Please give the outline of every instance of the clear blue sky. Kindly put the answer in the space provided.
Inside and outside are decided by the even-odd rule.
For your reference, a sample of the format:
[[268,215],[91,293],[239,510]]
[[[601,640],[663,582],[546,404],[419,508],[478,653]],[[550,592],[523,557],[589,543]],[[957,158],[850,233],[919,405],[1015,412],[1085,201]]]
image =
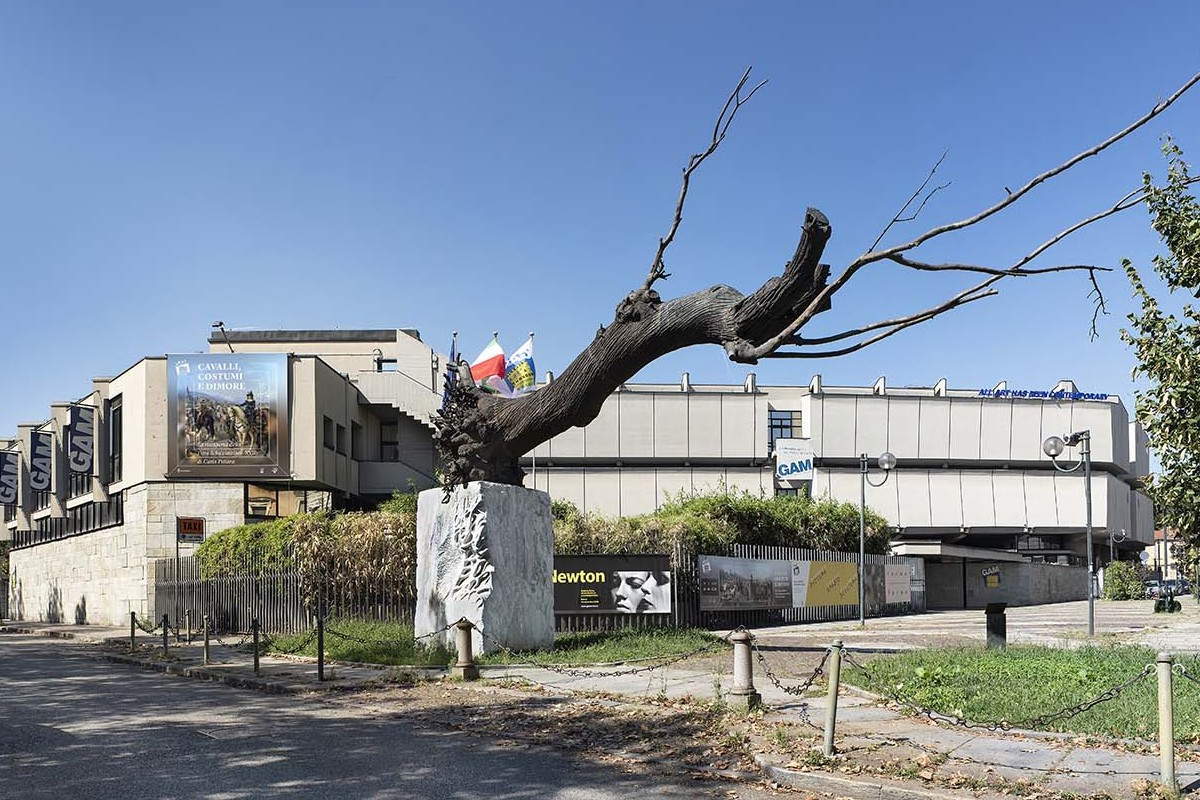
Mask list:
[[[951,150],[941,173],[954,184],[932,201],[921,219],[927,225],[964,216],[1135,118],[1200,68],[1200,5],[1120,3],[520,3],[62,3],[7,3],[0,11],[0,262],[6,336],[0,354],[0,434],[48,414],[48,402],[81,396],[93,375],[112,374],[143,355],[200,350],[214,318],[234,327],[414,327],[442,351],[456,328],[470,357],[497,327],[510,350],[536,330],[538,369],[561,369],[643,276],[657,240],[668,224],[684,159],[703,142],[724,94],[747,64],[771,82],[740,115],[730,140],[699,173],[661,292],[669,297],[721,282],[752,290],[790,257],[807,204],[826,211],[835,230],[826,255],[835,268],[862,251],[944,148]],[[757,368],[761,382],[806,382],[814,371],[831,383],[924,384],[945,376],[954,387],[1045,387],[1072,376],[1083,390],[1120,392],[1130,404],[1130,355],[1116,335],[1131,302],[1123,274],[1103,281],[1114,312],[1091,343],[1086,280],[1078,274],[1012,281],[1004,293],[841,360],[765,362]],[[1109,204],[1138,182],[1141,169],[1161,167],[1157,139],[1168,131],[1200,159],[1199,89],[1142,132],[1007,211],[982,230],[945,237],[923,255],[1004,265],[1067,224]],[[878,265],[843,292],[810,333],[916,310],[951,292],[964,280]],[[1146,263],[1158,245],[1140,209],[1058,247],[1045,262]],[[746,370],[706,346],[674,354],[645,369],[640,379],[741,380]]]

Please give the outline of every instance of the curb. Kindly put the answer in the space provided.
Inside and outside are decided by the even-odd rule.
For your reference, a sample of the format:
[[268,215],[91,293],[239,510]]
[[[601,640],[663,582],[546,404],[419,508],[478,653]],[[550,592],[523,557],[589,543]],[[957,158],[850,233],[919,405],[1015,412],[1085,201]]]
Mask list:
[[[223,673],[201,666],[189,666],[168,662],[154,662],[117,654],[98,654],[97,658],[106,662],[135,666],[144,670],[158,672],[192,679],[213,681],[237,688],[253,689],[267,693],[291,695],[322,691],[322,687],[296,686],[284,683]],[[340,687],[331,686],[326,690],[335,690]]]
[[859,780],[818,772],[803,772],[779,766],[761,755],[755,754],[754,759],[767,779],[784,786],[804,791],[831,794],[841,797],[853,792],[855,796],[867,796],[881,800],[962,800],[963,793],[950,793],[929,789],[909,787],[893,783],[874,780]]

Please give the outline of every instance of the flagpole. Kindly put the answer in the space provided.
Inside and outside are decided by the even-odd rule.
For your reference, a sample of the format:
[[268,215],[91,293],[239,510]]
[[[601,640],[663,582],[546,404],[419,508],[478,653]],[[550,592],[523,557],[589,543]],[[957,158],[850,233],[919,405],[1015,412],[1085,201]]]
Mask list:
[[[536,447],[532,454],[532,477],[533,489],[536,490]],[[531,342],[534,336],[534,332],[530,331],[529,334],[529,338]],[[534,385],[534,390],[536,390],[536,379]]]

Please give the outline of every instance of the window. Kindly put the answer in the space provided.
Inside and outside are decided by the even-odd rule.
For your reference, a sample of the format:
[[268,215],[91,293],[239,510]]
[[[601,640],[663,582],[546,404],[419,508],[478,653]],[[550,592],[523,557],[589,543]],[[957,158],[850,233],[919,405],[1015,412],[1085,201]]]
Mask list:
[[397,371],[397,360],[393,358],[384,358],[380,357],[375,359],[376,371],[381,372],[393,372]]
[[357,460],[362,460],[364,454],[363,449],[363,430],[361,424],[351,421],[350,454],[352,459]]
[[347,429],[341,425],[336,425],[336,450],[339,454],[346,455],[347,453]]
[[281,489],[274,485],[261,485],[244,483],[244,513],[248,521],[258,518],[276,518],[306,511],[306,492],[302,490]]
[[335,427],[334,422],[327,416],[323,418],[323,439],[324,447],[333,450],[335,447]]
[[769,451],[773,453],[776,438],[802,438],[802,420],[800,411],[787,411],[769,410],[768,415]]
[[107,445],[108,453],[106,477],[108,483],[115,483],[122,480],[122,450],[123,440],[122,397],[119,395],[105,401],[107,426]]
[[399,461],[399,446],[398,437],[399,435],[398,424],[393,423],[380,425],[380,461],[393,462]]
[[51,494],[50,490],[45,490],[41,491],[34,491],[33,493],[34,509],[35,511],[49,508]]
[[18,531],[14,538],[13,547],[22,547],[94,531],[123,524],[123,495],[117,492],[107,502],[91,502],[69,509],[65,518],[43,518],[35,522],[36,529],[31,531]]
[[3,507],[3,521],[8,522],[16,518],[16,504],[5,504]]

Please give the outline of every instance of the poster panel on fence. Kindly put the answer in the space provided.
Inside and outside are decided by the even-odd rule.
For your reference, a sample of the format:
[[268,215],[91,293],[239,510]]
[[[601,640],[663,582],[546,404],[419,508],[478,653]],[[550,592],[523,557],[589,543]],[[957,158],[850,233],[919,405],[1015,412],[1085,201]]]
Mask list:
[[665,555],[583,555],[579,556],[555,556],[553,573],[554,609],[555,614],[609,613],[614,614],[669,614],[672,610],[672,576],[669,557]]
[[792,606],[792,563],[784,560],[739,558],[702,555],[698,557],[697,565],[700,595],[700,609],[705,610],[747,610],[788,608]]
[[841,561],[803,561],[794,563],[807,566],[807,576],[804,594],[795,596],[795,607],[808,607],[854,605],[858,604],[858,576],[856,563]]
[[286,353],[168,355],[168,472],[175,477],[285,477],[289,474],[288,404],[289,360]]
[[911,603],[911,567],[905,564],[885,564],[885,602],[889,604]]

